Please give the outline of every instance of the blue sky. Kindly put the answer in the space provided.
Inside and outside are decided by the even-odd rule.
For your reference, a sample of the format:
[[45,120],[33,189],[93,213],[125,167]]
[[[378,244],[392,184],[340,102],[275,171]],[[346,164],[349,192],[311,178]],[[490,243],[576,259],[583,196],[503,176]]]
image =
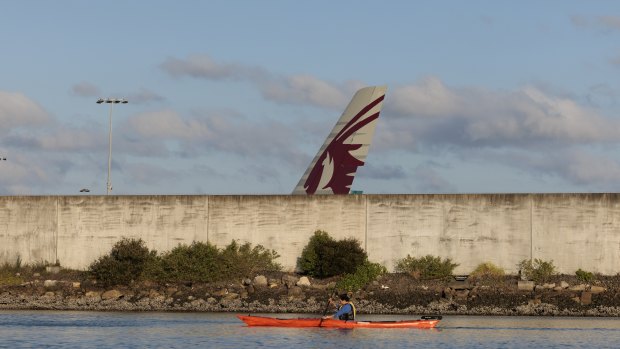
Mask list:
[[4,1],[0,15],[0,158],[0,195],[80,195],[79,189],[90,188],[90,194],[106,194],[109,106],[94,103],[100,97],[127,98],[129,103],[113,109],[113,154],[112,181],[114,194],[289,194],[357,88],[373,85],[389,86],[366,166],[359,168],[352,189],[372,193],[607,192],[620,192],[620,10],[620,1],[314,1],[310,2],[282,1],[91,1]]

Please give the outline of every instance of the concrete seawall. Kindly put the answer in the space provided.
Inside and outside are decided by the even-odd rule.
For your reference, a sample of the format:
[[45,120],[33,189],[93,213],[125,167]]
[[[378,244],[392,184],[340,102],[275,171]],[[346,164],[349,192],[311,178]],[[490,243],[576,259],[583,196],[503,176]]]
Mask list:
[[579,268],[608,275],[620,273],[620,194],[476,194],[442,195],[254,196],[56,196],[0,197],[0,262],[14,262],[18,256],[26,263],[59,261],[64,267],[84,269],[98,257],[108,252],[114,243],[123,237],[142,238],[152,250],[167,251],[181,243],[188,244],[194,241],[208,241],[221,247],[235,240],[257,244],[276,250],[282,256],[278,261],[288,269],[293,269],[302,250],[315,230],[323,229],[336,239],[352,237],[358,239],[367,251],[371,261],[379,262],[392,270],[396,260],[410,255],[419,256],[429,254],[447,257],[460,264],[455,272],[468,274],[481,262],[491,262],[502,267],[508,272],[516,272],[516,264],[523,259],[536,258],[553,261],[559,272],[571,274]]

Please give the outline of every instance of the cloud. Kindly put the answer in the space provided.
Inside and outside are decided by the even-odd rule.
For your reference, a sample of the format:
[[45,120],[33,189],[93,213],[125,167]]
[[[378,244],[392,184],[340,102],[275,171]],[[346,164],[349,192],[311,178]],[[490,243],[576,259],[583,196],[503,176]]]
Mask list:
[[130,93],[126,98],[130,103],[135,104],[147,104],[151,102],[161,102],[166,99],[162,96],[145,88],[141,88],[138,92]]
[[350,81],[340,85],[328,82],[309,75],[300,75],[282,76],[257,67],[233,63],[217,63],[209,55],[190,55],[187,59],[169,58],[161,64],[160,68],[173,77],[190,77],[209,80],[229,80],[246,81],[255,85],[265,99],[282,104],[309,105],[324,108],[342,109],[350,97],[362,84],[356,81]]
[[362,176],[366,178],[385,180],[403,179],[406,178],[406,173],[402,166],[398,165],[393,166],[391,165],[374,165],[370,163],[366,163],[363,167],[358,168],[358,176]]
[[46,111],[43,110],[39,105],[22,94],[3,91],[0,91],[0,133],[8,133],[12,128],[28,126],[33,126],[35,127],[45,125],[51,122],[51,119]]
[[78,96],[85,97],[99,97],[101,94],[100,89],[96,86],[88,82],[84,81],[73,86],[71,90],[73,94]]
[[[550,95],[535,87],[528,86],[512,92],[490,90],[472,87],[456,88],[447,87],[439,78],[430,77],[411,85],[396,87],[386,99],[385,114],[394,117],[408,119],[409,131],[414,135],[409,139],[438,144],[452,144],[471,147],[488,146],[527,146],[533,143],[582,144],[601,142],[617,142],[620,138],[620,123],[615,119],[607,118],[567,97]],[[399,134],[404,132],[402,123],[394,122],[388,132]]]
[[[213,112],[196,112],[193,116],[185,117],[172,110],[161,110],[131,116],[120,127],[124,138],[133,139],[140,139],[140,143],[148,142],[162,146],[169,151],[177,151],[181,155],[190,157],[199,156],[209,149],[213,149],[243,157],[253,157],[276,156],[283,157],[291,161],[300,155],[295,146],[295,129],[277,122],[269,121],[253,122],[238,115]],[[178,143],[178,146],[172,146],[170,142]]]
[[442,177],[432,164],[424,164],[417,166],[414,172],[414,177],[416,184],[416,191],[422,193],[453,193],[457,192],[456,187]]
[[230,79],[244,79],[260,71],[236,64],[223,64],[215,62],[209,55],[191,55],[186,59],[180,59],[172,57],[165,60],[159,67],[173,77],[181,77],[188,76],[198,78],[217,80]]
[[336,109],[344,106],[350,97],[348,94],[343,93],[342,88],[308,75],[297,75],[288,77],[281,79],[275,79],[260,86],[262,94],[266,99],[285,104],[293,104],[310,105]]

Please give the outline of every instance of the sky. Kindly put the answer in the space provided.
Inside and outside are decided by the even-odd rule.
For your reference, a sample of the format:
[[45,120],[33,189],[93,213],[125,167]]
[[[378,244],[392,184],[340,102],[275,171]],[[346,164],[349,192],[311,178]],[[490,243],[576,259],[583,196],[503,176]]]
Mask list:
[[[365,166],[359,168],[351,189],[370,194],[620,192],[620,1],[494,1],[281,1],[160,1],[3,1],[0,15],[0,159],[0,195],[106,195],[110,116],[112,112],[112,158],[111,179],[114,195],[197,194],[290,194],[357,88],[387,84],[388,90]],[[125,98],[128,104],[96,104],[98,98]]]

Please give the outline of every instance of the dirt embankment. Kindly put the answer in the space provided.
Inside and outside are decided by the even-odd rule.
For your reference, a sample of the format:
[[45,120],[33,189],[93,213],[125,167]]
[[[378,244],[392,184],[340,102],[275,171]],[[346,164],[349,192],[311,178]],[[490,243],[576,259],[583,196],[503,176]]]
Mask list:
[[[130,286],[102,287],[89,280],[82,280],[80,273],[38,274],[16,285],[0,286],[0,309],[32,309],[130,311],[196,311],[258,313],[323,313],[328,295],[333,289],[334,280],[321,280],[301,277],[293,274],[275,273],[229,283],[185,283],[163,284],[148,282],[136,283]],[[620,276],[600,277],[588,284],[580,282],[573,276],[557,276],[543,284],[536,285],[530,282],[523,282],[512,276],[497,280],[472,280],[458,281],[454,279],[425,281],[416,279],[406,274],[389,274],[351,295],[359,313],[366,314],[446,314],[583,316],[620,316]]]

